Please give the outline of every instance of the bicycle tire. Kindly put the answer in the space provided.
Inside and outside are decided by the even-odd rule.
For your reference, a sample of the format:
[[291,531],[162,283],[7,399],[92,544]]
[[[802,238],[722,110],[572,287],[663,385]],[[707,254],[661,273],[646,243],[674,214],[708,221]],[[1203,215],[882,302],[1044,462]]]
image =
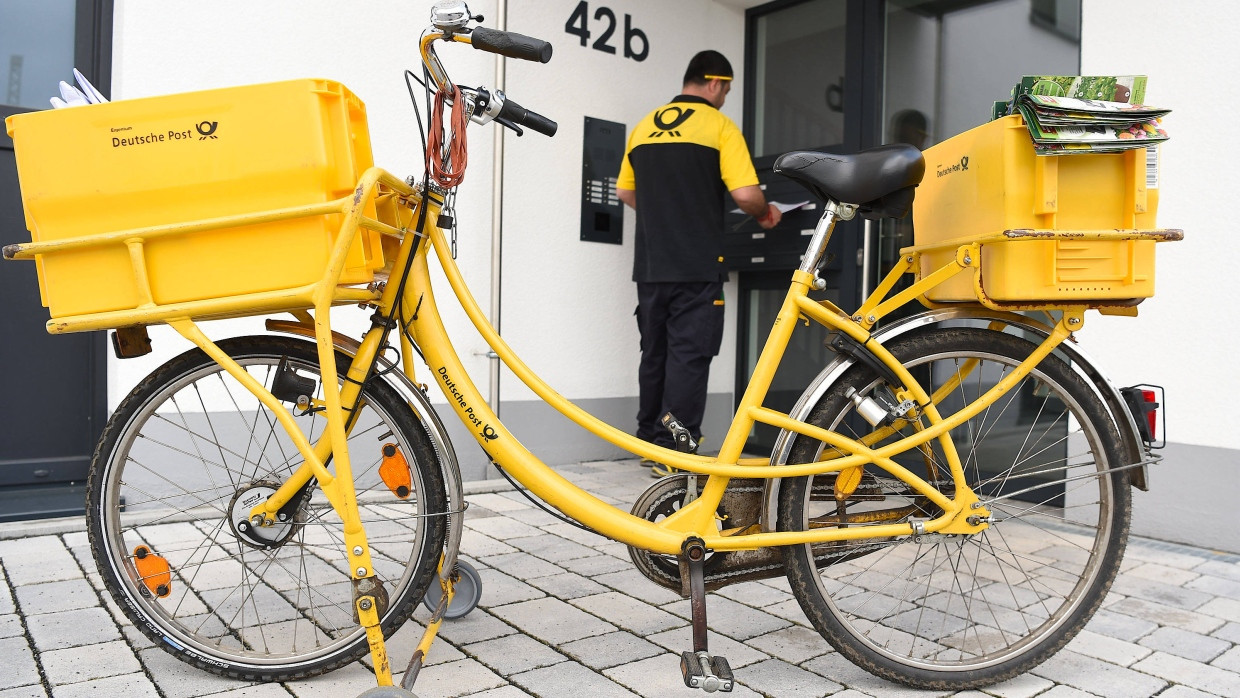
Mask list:
[[[793,593],[816,630],[843,655],[876,676],[921,689],[960,690],[994,684],[1025,672],[1049,658],[1077,634],[1101,604],[1119,568],[1132,513],[1128,471],[1101,472],[1133,461],[1103,405],[1066,363],[1052,355],[997,402],[952,432],[967,480],[995,520],[981,534],[909,537],[785,548],[787,574]],[[1032,352],[1035,345],[1014,335],[977,328],[936,328],[901,338],[888,348],[932,393],[957,375],[964,377],[937,406],[944,419],[959,410]],[[780,530],[803,530],[807,526],[865,525],[936,516],[938,508],[869,465],[865,479],[882,488],[882,501],[846,501],[844,521],[836,510],[833,473],[813,486],[808,477],[783,480],[778,500]],[[850,389],[865,395],[881,394],[893,405],[891,391],[871,368],[859,364],[848,370],[811,411],[807,421],[858,439],[874,428],[854,416]],[[936,486],[950,497],[953,489],[938,443],[928,453],[915,450],[894,459],[925,478],[941,472]],[[793,444],[788,463],[817,461],[823,444],[802,435]],[[911,425],[875,445],[887,444],[917,428]],[[970,359],[979,361],[971,372],[963,371]]]
[[[250,507],[301,463],[300,455],[270,410],[196,347],[167,362],[136,386],[110,418],[94,455],[87,485],[88,540],[106,588],[132,622],[158,646],[190,664],[219,675],[250,680],[276,681],[318,675],[348,663],[369,652],[364,632],[353,618],[352,583],[338,517],[320,490],[312,488],[290,521],[263,532],[271,542],[246,540],[237,527]],[[348,440],[355,484],[376,577],[383,580],[389,603],[380,623],[388,637],[412,614],[434,578],[445,535],[446,492],[437,456],[426,432],[401,396],[381,379],[366,382]],[[259,336],[222,340],[217,345],[267,387],[283,360],[322,397],[316,344],[293,338]],[[410,492],[404,500],[376,474],[384,445],[395,443],[408,464]],[[169,587],[164,597],[140,579],[136,559],[139,545],[168,563]],[[301,413],[289,405],[311,444],[322,434],[327,421],[316,411]],[[342,377],[350,358],[337,352],[337,370]]]

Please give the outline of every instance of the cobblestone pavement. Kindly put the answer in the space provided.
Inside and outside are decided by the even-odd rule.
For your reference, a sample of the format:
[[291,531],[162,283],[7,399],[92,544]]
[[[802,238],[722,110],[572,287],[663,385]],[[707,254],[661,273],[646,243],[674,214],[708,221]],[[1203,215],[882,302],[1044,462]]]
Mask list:
[[[462,554],[478,568],[484,583],[481,606],[464,618],[445,623],[414,691],[423,698],[446,696],[687,696],[678,671],[679,651],[691,647],[688,601],[645,580],[632,566],[625,547],[556,520],[498,482],[471,483]],[[136,632],[103,590],[79,519],[0,524],[0,698],[103,696],[222,697],[353,697],[375,683],[365,661],[314,679],[278,684],[255,684],[220,678],[183,664]],[[1134,537],[1130,542],[1122,571],[1101,611],[1068,647],[1026,676],[962,696],[999,698],[1101,696],[1188,698],[1199,696],[1240,696],[1240,557]],[[730,660],[739,682],[734,695],[863,697],[947,694],[909,690],[870,676],[831,650],[809,626],[783,579],[733,585],[710,595],[711,649]],[[584,463],[560,469],[567,477],[603,498],[627,507],[652,480],[634,461]],[[395,667],[402,668],[419,639],[427,613],[423,610],[388,643]]]

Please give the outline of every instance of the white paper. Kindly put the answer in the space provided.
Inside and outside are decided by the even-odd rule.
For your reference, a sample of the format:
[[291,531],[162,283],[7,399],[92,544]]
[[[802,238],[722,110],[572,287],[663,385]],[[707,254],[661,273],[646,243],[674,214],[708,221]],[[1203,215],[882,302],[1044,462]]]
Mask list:
[[61,97],[68,106],[73,106],[84,105],[89,103],[85,96],[80,90],[64,81],[59,81],[59,90]]
[[[780,211],[781,215],[790,211],[795,210],[807,205],[811,202],[809,200],[796,203],[787,203],[772,201],[769,203],[774,205]],[[744,214],[745,212],[739,208],[731,210],[731,213],[738,214]]]
[[104,103],[109,102],[99,91],[78,69],[74,68],[73,72],[77,83],[89,102],[95,104]]

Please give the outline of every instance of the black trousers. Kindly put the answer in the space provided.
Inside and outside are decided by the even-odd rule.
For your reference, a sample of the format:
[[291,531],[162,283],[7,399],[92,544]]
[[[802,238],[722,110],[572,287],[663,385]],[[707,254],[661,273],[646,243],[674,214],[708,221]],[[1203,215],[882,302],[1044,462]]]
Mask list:
[[700,439],[705,406],[710,362],[720,349],[724,323],[723,282],[639,282],[636,316],[640,334],[641,359],[639,369],[640,388],[637,437],[670,448],[674,443],[670,433],[659,421],[663,414],[671,412],[682,422],[696,440]]

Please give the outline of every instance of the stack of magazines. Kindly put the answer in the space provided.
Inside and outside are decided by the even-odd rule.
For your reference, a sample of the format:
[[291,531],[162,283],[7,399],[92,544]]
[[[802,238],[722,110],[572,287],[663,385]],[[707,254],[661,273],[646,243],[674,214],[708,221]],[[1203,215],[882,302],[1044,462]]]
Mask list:
[[1037,153],[1047,155],[1110,152],[1147,147],[1167,140],[1168,136],[1160,121],[1170,110],[1143,105],[1146,76],[1025,76],[1013,90],[1011,101],[996,103],[994,116],[1019,113],[1027,125]]

